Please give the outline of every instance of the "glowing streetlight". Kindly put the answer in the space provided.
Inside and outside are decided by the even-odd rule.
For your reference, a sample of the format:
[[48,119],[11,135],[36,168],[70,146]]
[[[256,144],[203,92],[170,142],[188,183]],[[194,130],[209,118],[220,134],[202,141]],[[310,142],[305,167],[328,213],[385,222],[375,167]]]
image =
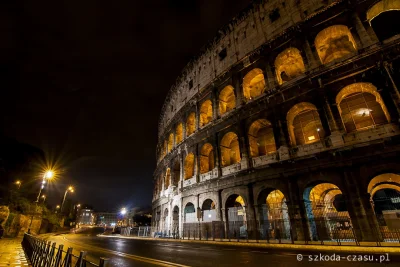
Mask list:
[[44,203],[46,199],[46,195],[42,195],[43,200],[43,204]]
[[122,226],[124,226],[125,222],[125,215],[127,212],[126,208],[122,208],[120,212],[121,214],[122,216],[123,214]]
[[20,189],[21,184],[22,184],[20,180],[18,180],[14,183],[18,186],[18,189]]
[[74,192],[74,188],[71,186],[69,186],[65,192],[62,204],[61,203],[61,208],[60,212],[64,211],[63,210],[63,206],[68,192],[74,193],[72,192]]
[[40,202],[39,201],[39,197],[40,199],[41,192],[44,187],[46,183],[46,179],[50,179],[54,176],[54,172],[50,170],[49,170],[45,172],[43,176],[42,183],[42,184],[40,188],[39,193],[37,197],[36,203]]

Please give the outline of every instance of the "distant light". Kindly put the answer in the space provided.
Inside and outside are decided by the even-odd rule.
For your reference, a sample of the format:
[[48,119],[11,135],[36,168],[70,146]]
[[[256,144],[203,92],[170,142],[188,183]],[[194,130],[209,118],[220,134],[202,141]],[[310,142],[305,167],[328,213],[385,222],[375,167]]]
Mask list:
[[121,210],[121,214],[124,215],[126,214],[126,208],[122,208]]
[[41,188],[42,190],[44,187],[44,185],[42,185]]
[[208,217],[211,218],[212,216],[213,215],[209,214]]
[[309,141],[314,140],[315,140],[315,136],[309,136],[308,139]]
[[54,174],[53,171],[50,170],[46,172],[44,177],[48,179],[51,179],[52,178]]
[[320,130],[320,128],[317,128],[318,133]]
[[21,181],[17,180],[16,183],[17,185],[21,184]]

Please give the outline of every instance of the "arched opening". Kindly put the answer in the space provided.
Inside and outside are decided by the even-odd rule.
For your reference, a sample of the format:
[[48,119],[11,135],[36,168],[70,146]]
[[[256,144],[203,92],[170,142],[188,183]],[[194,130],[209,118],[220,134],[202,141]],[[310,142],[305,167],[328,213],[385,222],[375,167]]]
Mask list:
[[399,231],[400,227],[400,175],[392,173],[385,173],[387,174],[382,174],[375,177],[371,180],[368,186],[368,192],[371,198],[371,203],[375,213],[383,239],[387,242],[399,242],[400,238],[396,235]]
[[173,208],[172,219],[172,229],[173,237],[176,238],[179,236],[179,208],[180,207],[176,206]]
[[168,153],[173,149],[174,145],[174,137],[172,132],[169,136],[168,141]]
[[228,85],[220,92],[219,97],[219,110],[221,115],[222,115],[233,110],[236,106],[236,96],[235,98],[234,88],[230,85]]
[[163,157],[165,157],[167,153],[167,143],[166,139],[163,143],[162,149],[162,153]]
[[168,189],[169,185],[170,187],[171,177],[170,168],[168,168],[166,172],[165,179],[165,189]]
[[202,207],[202,218],[203,222],[209,222],[216,221],[217,219],[216,215],[217,215],[215,207],[215,203],[210,199],[208,199],[204,201]]
[[208,172],[214,169],[214,152],[213,147],[211,144],[207,143],[203,145],[200,152],[200,173],[203,174]]
[[185,159],[184,166],[185,176],[185,180],[192,178],[194,175],[194,155],[191,153],[187,155]]
[[187,137],[191,135],[195,132],[196,124],[195,112],[191,112],[187,119],[186,128],[186,135]]
[[377,3],[370,8],[367,12],[367,19],[374,31],[380,41],[383,41],[387,39],[396,35],[400,34],[400,22],[399,18],[400,14],[400,0],[382,0]]
[[356,52],[357,48],[356,43],[348,27],[344,25],[335,25],[327,28],[319,32],[315,39],[315,46],[321,62],[322,64],[326,64],[335,60],[351,54]]
[[220,150],[221,148],[221,163],[222,167],[230,166],[230,165],[238,163],[241,161],[240,151],[238,138],[236,134],[232,132],[230,132],[225,134],[221,141]]
[[290,47],[285,50],[278,55],[275,61],[275,68],[277,80],[279,85],[283,84],[283,83],[288,81],[301,75],[305,72],[305,68],[304,63],[299,50],[296,48]]
[[329,183],[321,183],[307,187],[303,194],[303,198],[305,202],[305,206],[309,225],[311,240],[329,240],[354,241],[354,237],[352,229],[352,223],[347,208],[346,202],[341,190],[336,185]]
[[167,234],[169,230],[168,219],[169,212],[167,208],[164,210],[163,223],[164,233]]
[[207,100],[203,102],[200,108],[200,127],[203,127],[212,121],[213,113],[211,100]]
[[173,167],[172,173],[173,185],[173,186],[178,187],[178,184],[180,180],[180,167],[179,160],[175,160]]
[[386,107],[376,87],[370,83],[354,83],[343,88],[338,94],[336,98],[336,101],[342,120],[347,132],[351,132],[371,128],[380,125],[387,124],[390,120],[390,116]]
[[226,209],[225,210],[228,221],[228,228],[227,230],[228,234],[228,238],[246,238],[247,234],[247,227],[246,218],[245,203],[243,198],[240,195],[234,194],[229,196],[227,200],[225,205]]
[[316,142],[325,137],[325,133],[321,123],[319,115],[316,108],[313,104],[305,102],[297,104],[290,109],[287,115],[287,119],[288,129],[291,141],[293,145],[301,145],[308,144]]
[[249,129],[248,133],[250,152],[251,157],[257,157],[276,152],[276,146],[274,137],[273,128],[270,122],[264,119],[258,119],[252,123]]
[[184,222],[186,223],[190,223],[197,222],[196,213],[195,207],[194,204],[193,204],[189,202],[189,203],[186,204],[184,211]]
[[244,96],[246,100],[250,100],[255,98],[259,96],[264,93],[265,87],[265,82],[263,73],[264,72],[260,69],[257,68],[252,70],[246,74],[243,80],[243,90]]
[[183,138],[183,127],[182,123],[179,123],[176,128],[175,142],[176,144],[177,145],[182,142]]
[[275,239],[279,240],[286,239],[288,240],[291,239],[290,232],[290,223],[286,201],[284,194],[280,190],[272,189],[265,189],[258,195],[259,222],[260,237],[263,239]]

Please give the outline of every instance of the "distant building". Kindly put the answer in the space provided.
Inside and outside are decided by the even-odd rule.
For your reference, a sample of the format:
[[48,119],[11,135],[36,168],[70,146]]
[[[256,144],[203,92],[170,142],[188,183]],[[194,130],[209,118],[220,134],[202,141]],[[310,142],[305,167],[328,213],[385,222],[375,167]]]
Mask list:
[[98,212],[97,211],[96,216],[95,224],[101,226],[109,226],[113,227],[117,224],[118,218],[118,213],[104,212]]
[[77,222],[78,225],[93,225],[95,221],[95,215],[93,209],[87,209],[83,208],[78,211]]

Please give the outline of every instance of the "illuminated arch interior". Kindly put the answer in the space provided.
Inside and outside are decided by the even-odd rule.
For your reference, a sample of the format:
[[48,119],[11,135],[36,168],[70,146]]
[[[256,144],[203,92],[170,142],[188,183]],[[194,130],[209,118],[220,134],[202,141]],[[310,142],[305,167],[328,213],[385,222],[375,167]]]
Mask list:
[[200,173],[203,174],[208,172],[214,169],[214,152],[213,147],[211,144],[207,143],[203,145],[200,152]]
[[211,222],[216,220],[218,218],[216,218],[217,213],[214,201],[210,200],[212,199],[208,199],[204,201],[202,206],[203,220],[205,222]]
[[179,123],[176,128],[175,143],[178,144],[182,142],[183,138],[183,127],[182,123]]
[[196,216],[196,212],[194,204],[189,202],[190,203],[187,203],[184,209],[184,218],[186,223],[192,222],[196,222],[197,220]]
[[368,192],[371,196],[371,198],[373,197],[376,192],[380,190],[385,188],[389,188],[394,189],[400,192],[400,175],[392,173],[385,173],[387,174],[382,174],[375,177],[371,180],[368,186]]
[[309,144],[318,141],[325,136],[325,133],[320,120],[319,115],[316,108],[313,104],[306,102],[301,103],[297,104],[290,109],[287,115],[287,121],[288,129],[291,141],[293,145],[300,145]]
[[168,140],[168,145],[167,147],[169,153],[173,148],[174,144],[174,137],[173,133],[170,133]]
[[264,119],[260,119],[253,122],[250,127],[248,133],[250,148],[250,153],[251,157],[256,157],[276,152],[276,147],[273,130],[272,126],[270,122]]
[[351,132],[388,123],[390,120],[390,115],[376,87],[370,83],[354,83],[343,88],[336,97],[336,103],[347,132]]
[[356,52],[357,48],[356,43],[348,27],[344,25],[335,25],[327,28],[318,33],[315,39],[315,46],[320,59],[323,64],[326,64],[335,60],[339,59],[352,53]]
[[212,104],[211,100],[207,100],[205,101],[204,101],[200,108],[200,127],[202,127],[206,125],[212,121],[213,113],[212,108]]
[[236,98],[234,93],[234,89],[231,85],[227,85],[220,93],[219,98],[219,110],[221,115],[225,114],[225,113],[229,112],[235,108],[236,104]]
[[170,169],[169,167],[166,171],[165,180],[165,189],[166,189],[170,186],[171,180],[171,174]]
[[400,0],[383,0],[378,2],[370,8],[367,12],[367,19],[374,30],[376,34],[380,41],[383,41],[393,36],[400,34],[400,20],[398,19],[400,14]]
[[265,87],[265,82],[263,72],[261,69],[256,68],[247,73],[243,80],[243,90],[244,96],[246,100],[250,100],[255,98],[259,96],[263,93],[264,93]]
[[184,169],[185,171],[185,180],[188,179],[192,178],[194,175],[194,155],[191,153],[187,155],[185,159]]
[[299,50],[296,48],[290,47],[285,50],[278,55],[275,61],[275,66],[276,76],[277,80],[280,85],[287,81],[289,81],[294,78],[297,77],[305,72],[305,68],[304,63]]
[[225,134],[221,141],[221,146],[220,144],[221,152],[221,163],[222,167],[225,167],[240,162],[241,158],[238,138],[236,134],[232,132],[230,132]]
[[193,112],[188,116],[186,126],[186,135],[189,136],[193,134],[195,130],[196,126],[196,120],[195,113]]

